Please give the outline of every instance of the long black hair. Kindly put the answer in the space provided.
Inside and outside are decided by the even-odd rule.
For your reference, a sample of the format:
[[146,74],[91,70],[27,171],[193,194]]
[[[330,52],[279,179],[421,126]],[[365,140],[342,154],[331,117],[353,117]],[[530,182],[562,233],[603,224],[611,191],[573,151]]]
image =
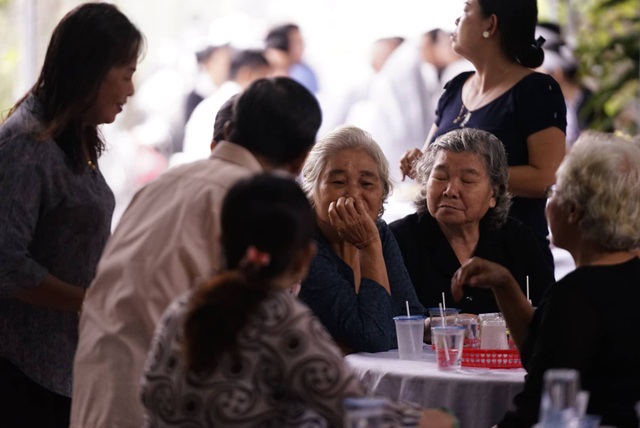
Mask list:
[[115,5],[104,3],[86,3],[72,10],[63,17],[53,32],[39,77],[28,93],[14,105],[9,115],[31,94],[35,94],[41,103],[45,129],[38,137],[43,140],[53,138],[67,156],[73,169],[80,172],[85,165],[83,146],[94,164],[104,149],[104,145],[96,125],[83,123],[82,117],[95,102],[102,82],[112,67],[125,65],[139,58],[144,46],[144,36]]
[[[264,173],[239,182],[231,188],[224,201],[221,216],[222,239],[228,270],[217,276],[194,293],[185,323],[185,346],[187,365],[190,370],[199,372],[215,367],[221,354],[228,350],[234,351],[237,336],[249,317],[272,290],[272,280],[287,271],[296,260],[297,254],[312,242],[314,230],[314,214],[302,190],[292,178],[268,173]],[[270,257],[266,263],[256,263],[246,259],[247,250],[251,247]]]

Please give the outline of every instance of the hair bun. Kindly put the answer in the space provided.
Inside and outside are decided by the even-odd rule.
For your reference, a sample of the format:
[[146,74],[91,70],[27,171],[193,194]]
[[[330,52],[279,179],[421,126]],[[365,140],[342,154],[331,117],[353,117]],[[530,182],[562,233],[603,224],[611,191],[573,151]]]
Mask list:
[[526,67],[532,68],[536,68],[543,64],[544,58],[544,52],[542,46],[546,40],[540,36],[532,42],[526,46],[522,48],[520,53],[517,57],[517,61],[522,65]]

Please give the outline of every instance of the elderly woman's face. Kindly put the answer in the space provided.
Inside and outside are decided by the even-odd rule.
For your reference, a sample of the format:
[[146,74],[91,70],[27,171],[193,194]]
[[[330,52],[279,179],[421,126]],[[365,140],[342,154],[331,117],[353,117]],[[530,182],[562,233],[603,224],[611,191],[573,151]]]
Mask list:
[[489,209],[495,207],[496,203],[487,170],[482,159],[479,155],[464,152],[460,153],[442,150],[436,156],[435,162],[427,183],[427,204],[430,214],[440,223],[450,227],[459,227],[471,224],[477,226]]
[[328,159],[326,164],[319,177],[313,199],[316,213],[320,220],[328,221],[328,209],[331,202],[335,202],[340,197],[349,197],[362,200],[367,208],[369,215],[373,220],[377,219],[382,207],[383,186],[377,164],[369,154],[362,150],[347,149],[338,152]]

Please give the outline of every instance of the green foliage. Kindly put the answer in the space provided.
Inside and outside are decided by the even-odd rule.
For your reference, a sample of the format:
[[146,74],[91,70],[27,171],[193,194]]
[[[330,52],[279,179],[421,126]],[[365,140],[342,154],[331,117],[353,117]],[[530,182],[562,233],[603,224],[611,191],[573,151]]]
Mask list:
[[639,103],[640,19],[638,0],[582,0],[572,2],[572,6],[578,9],[582,21],[577,34],[578,42],[577,54],[582,66],[582,74],[595,85],[595,94],[589,106],[595,120],[591,127],[601,130],[616,130],[631,134],[639,133],[637,119]]

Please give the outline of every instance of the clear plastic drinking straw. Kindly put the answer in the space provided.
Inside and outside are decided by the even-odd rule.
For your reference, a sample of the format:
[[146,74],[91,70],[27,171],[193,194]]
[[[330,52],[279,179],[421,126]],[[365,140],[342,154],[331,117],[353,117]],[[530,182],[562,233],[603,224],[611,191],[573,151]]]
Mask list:
[[442,309],[445,310],[446,310],[446,307],[445,294],[446,293],[442,292]]
[[[412,316],[410,314],[409,303],[407,299],[405,302],[406,306],[407,316],[408,317]],[[412,334],[409,335],[409,336],[412,349],[415,348],[415,344],[416,345]]]
[[[447,363],[450,363],[450,359],[447,342],[445,338],[442,338],[442,343],[444,348],[445,356]],[[444,314],[443,304],[439,302],[439,308],[441,316],[442,323],[442,327],[446,327],[445,312]]]
[[529,287],[529,277],[530,276],[526,275],[526,294],[527,300],[532,306],[532,302],[530,298]]

